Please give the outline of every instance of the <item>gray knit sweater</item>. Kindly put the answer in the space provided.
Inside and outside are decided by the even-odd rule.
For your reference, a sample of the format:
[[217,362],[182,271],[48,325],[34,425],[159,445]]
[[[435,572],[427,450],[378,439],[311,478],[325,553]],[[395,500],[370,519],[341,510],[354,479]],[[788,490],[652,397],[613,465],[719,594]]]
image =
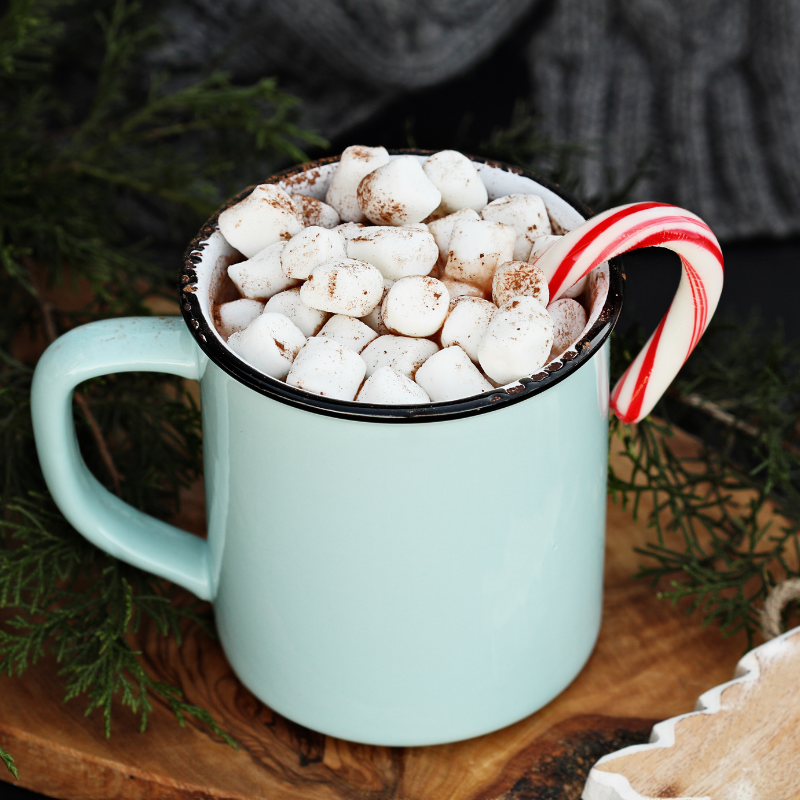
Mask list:
[[623,183],[644,159],[650,172],[636,188],[636,197],[675,202],[701,215],[723,239],[800,233],[800,2],[789,0],[272,0],[174,0],[164,11],[173,25],[173,34],[154,60],[191,75],[212,64],[223,66],[246,80],[281,72],[285,87],[305,100],[307,120],[329,138],[366,119],[400,91],[433,85],[466,70],[492,51],[537,2],[544,5],[527,50],[533,96],[531,102],[546,131],[558,140],[583,143],[586,153],[579,164],[583,185],[590,195]]

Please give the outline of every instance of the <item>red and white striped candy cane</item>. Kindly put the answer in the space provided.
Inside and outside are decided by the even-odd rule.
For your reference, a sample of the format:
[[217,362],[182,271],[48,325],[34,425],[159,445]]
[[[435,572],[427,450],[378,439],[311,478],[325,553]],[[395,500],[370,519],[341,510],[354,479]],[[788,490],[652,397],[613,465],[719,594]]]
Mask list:
[[664,247],[678,253],[682,264],[682,279],[670,308],[643,349],[619,381],[611,394],[611,407],[622,421],[629,423],[637,422],[648,414],[672,381],[702,336],[718,304],[724,277],[723,257],[717,240],[707,225],[693,213],[668,204],[646,202],[617,207],[598,215],[564,236],[543,253],[536,263],[548,277],[551,302],[600,263],[631,250],[652,246]]

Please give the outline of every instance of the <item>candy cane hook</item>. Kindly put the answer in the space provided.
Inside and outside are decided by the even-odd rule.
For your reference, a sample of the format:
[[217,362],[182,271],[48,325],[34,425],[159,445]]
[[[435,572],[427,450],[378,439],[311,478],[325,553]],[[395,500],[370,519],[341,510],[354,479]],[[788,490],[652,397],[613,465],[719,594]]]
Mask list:
[[645,346],[616,385],[611,395],[611,407],[624,423],[638,422],[649,413],[675,377],[706,329],[719,301],[724,277],[723,257],[717,240],[707,225],[696,215],[674,206],[660,203],[633,203],[603,212],[567,234],[545,251],[536,262],[548,278],[551,302],[600,263],[634,249],[651,246],[665,247],[677,253],[682,262],[682,277],[672,304]]

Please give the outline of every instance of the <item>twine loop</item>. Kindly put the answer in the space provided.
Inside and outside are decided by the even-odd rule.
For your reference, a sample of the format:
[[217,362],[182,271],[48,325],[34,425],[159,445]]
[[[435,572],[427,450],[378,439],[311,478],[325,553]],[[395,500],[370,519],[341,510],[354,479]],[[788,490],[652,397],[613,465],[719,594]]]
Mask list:
[[787,604],[796,599],[800,599],[800,578],[791,578],[775,585],[768,594],[760,614],[762,631],[766,640],[772,639],[782,634],[782,613]]

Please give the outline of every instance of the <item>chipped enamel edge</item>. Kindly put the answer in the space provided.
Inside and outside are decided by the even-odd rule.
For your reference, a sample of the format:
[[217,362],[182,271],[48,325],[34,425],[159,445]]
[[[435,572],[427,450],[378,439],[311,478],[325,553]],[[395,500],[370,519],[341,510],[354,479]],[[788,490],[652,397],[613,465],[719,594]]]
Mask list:
[[[722,694],[733,685],[757,681],[761,675],[759,653],[765,661],[771,659],[787,639],[800,634],[800,625],[748,652],[740,659],[734,671],[734,678],[707,691],[699,696],[694,711],[668,719],[653,726],[649,743],[630,746],[602,757],[590,771],[581,797],[585,800],[654,800],[636,793],[625,775],[598,770],[597,767],[621,757],[635,754],[639,752],[673,747],[676,737],[675,728],[682,720],[702,714],[717,714],[722,708]],[[706,796],[681,796],[673,800],[712,800]]]

